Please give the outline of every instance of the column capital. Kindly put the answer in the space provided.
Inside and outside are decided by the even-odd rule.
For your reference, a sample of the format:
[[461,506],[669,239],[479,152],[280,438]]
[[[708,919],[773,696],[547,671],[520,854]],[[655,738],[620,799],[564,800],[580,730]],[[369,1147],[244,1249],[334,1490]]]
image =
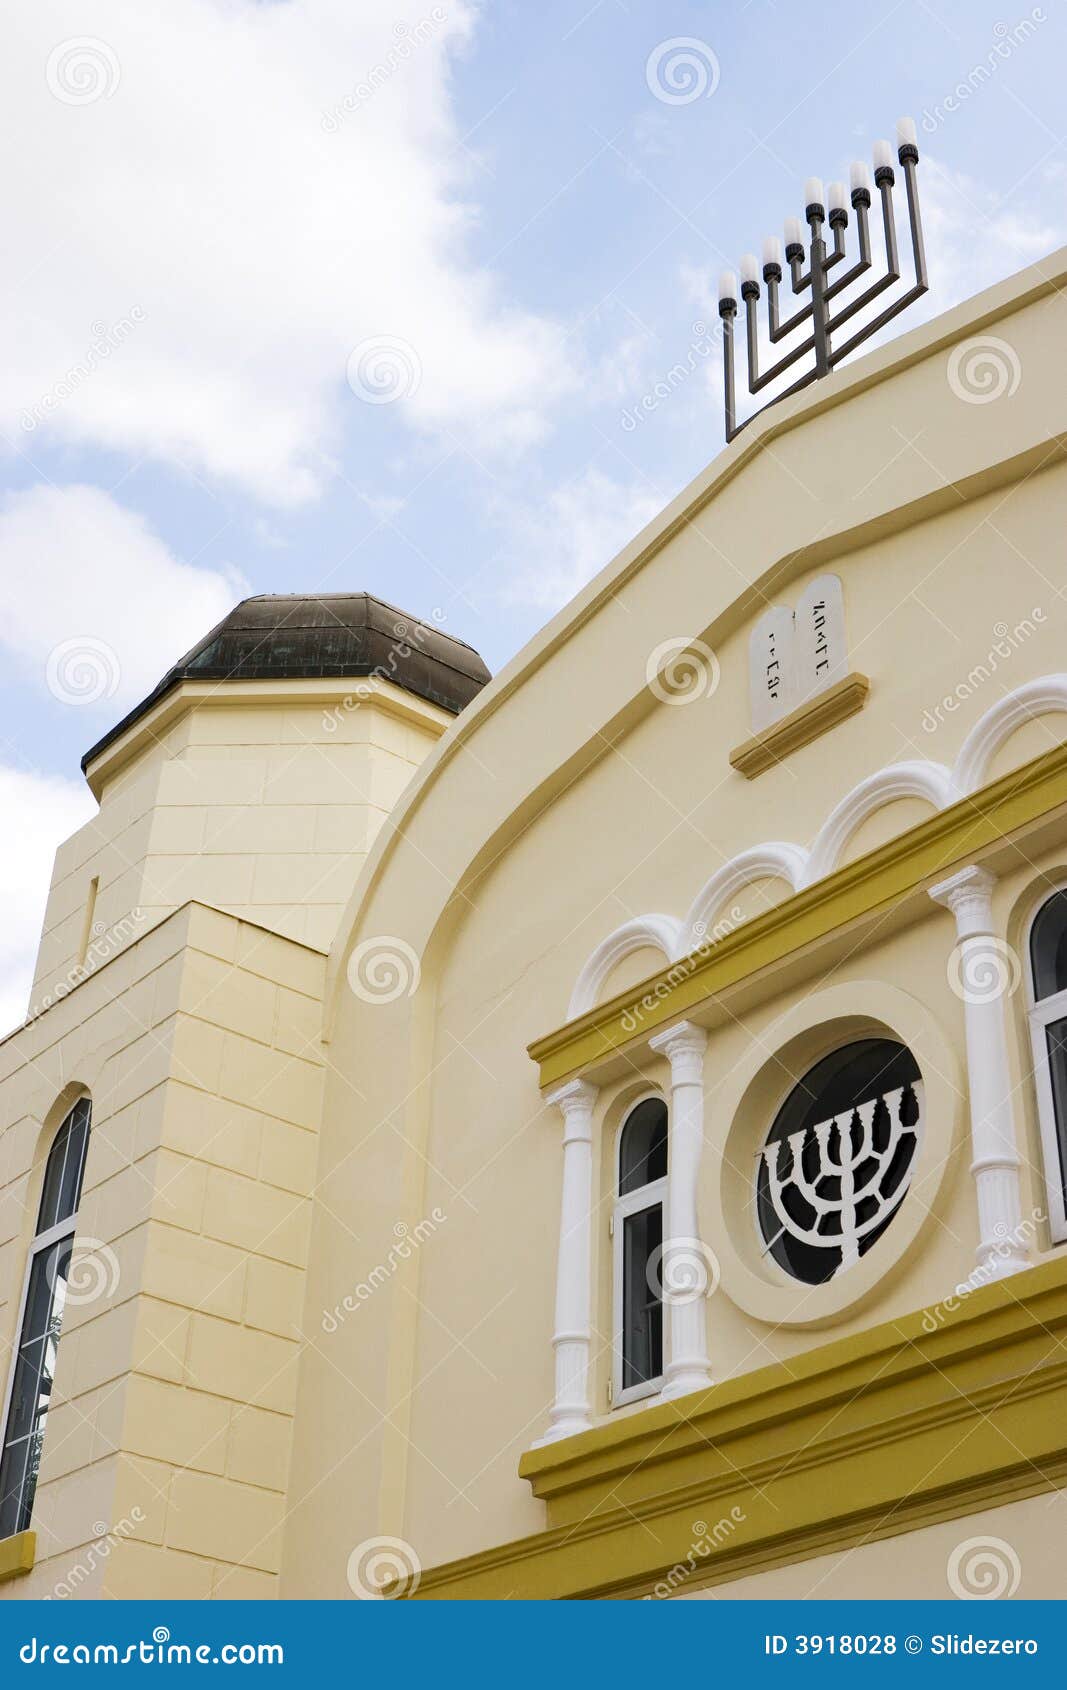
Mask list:
[[702,1057],[708,1042],[708,1034],[704,1029],[688,1021],[683,1020],[651,1036],[648,1041],[651,1049],[665,1054],[672,1063],[678,1058],[687,1056]]
[[544,1094],[544,1102],[559,1107],[565,1118],[569,1118],[572,1114],[591,1111],[595,1104],[598,1093],[598,1087],[580,1078],[575,1078]]
[[996,884],[996,876],[986,869],[977,865],[970,865],[928,889],[932,900],[950,909],[956,919],[959,938],[989,934],[993,931],[992,894]]

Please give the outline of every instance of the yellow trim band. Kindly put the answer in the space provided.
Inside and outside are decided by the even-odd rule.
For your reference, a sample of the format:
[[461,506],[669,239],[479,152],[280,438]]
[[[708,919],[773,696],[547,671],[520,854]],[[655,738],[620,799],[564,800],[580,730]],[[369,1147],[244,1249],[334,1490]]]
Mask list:
[[36,1533],[29,1529],[0,1540],[0,1583],[29,1574],[35,1564],[36,1546]]
[[541,1087],[554,1085],[597,1064],[634,1041],[697,1011],[715,996],[843,928],[899,902],[938,877],[964,865],[1067,804],[1067,747],[1066,743],[1034,759],[934,815],[742,925],[718,941],[670,965],[637,986],[531,1043],[527,1051],[540,1068]]
[[641,1594],[683,1581],[690,1589],[858,1545],[1063,1486],[1067,1471],[1067,1255],[1062,1254],[1008,1280],[986,1286],[948,1309],[923,1310],[524,1455],[519,1470],[549,1507],[549,1530],[422,1573],[417,1599],[556,1598]]
[[754,736],[731,752],[729,760],[732,767],[749,779],[753,779],[794,751],[811,742],[862,708],[869,694],[870,684],[868,677],[858,672],[852,672],[824,691],[807,700],[767,730]]

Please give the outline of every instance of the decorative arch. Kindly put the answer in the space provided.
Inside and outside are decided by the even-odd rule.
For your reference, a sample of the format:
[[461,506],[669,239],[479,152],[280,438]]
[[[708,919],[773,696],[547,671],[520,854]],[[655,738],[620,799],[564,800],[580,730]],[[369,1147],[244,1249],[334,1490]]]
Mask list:
[[1049,713],[1067,713],[1067,674],[1055,673],[1025,683],[994,703],[981,717],[966,738],[957,756],[953,769],[953,781],[956,795],[963,798],[985,784],[993,759],[1012,734],[1027,721]]
[[788,842],[767,842],[742,851],[721,867],[705,884],[694,901],[682,925],[676,957],[687,955],[702,943],[714,916],[726,901],[752,882],[767,878],[783,879],[795,893],[803,883],[808,861],[808,852],[801,847]]
[[629,955],[641,949],[651,947],[659,950],[667,962],[674,960],[681,926],[676,918],[658,913],[634,918],[621,925],[600,942],[581,969],[573,988],[566,1019],[574,1019],[593,1007],[606,980],[615,967]]
[[944,765],[926,760],[914,760],[887,766],[859,783],[835,807],[818,833],[810,851],[805,884],[810,884],[828,874],[835,868],[849,839],[866,819],[881,808],[899,799],[912,797],[927,801],[937,810],[944,809],[954,796],[952,775]]

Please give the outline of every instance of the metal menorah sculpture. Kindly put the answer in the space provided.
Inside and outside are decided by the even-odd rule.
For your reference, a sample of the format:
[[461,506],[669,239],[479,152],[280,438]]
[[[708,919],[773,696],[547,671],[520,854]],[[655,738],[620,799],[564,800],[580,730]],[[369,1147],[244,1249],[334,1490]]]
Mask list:
[[[836,1277],[859,1259],[861,1242],[887,1220],[904,1196],[910,1182],[921,1109],[922,1084],[917,1081],[908,1086],[897,1087],[822,1122],[766,1145],[763,1152],[768,1178],[769,1197],[782,1230],[801,1243],[823,1249],[840,1249],[842,1259],[831,1277]],[[906,1135],[912,1135],[911,1153],[904,1174],[887,1190],[887,1177]],[[786,1203],[790,1187],[813,1217],[806,1223],[796,1217],[797,1204]],[[817,1171],[809,1178],[802,1165],[813,1138],[816,1149]],[[790,1167],[785,1173],[779,1168],[783,1142],[789,1145]],[[833,1196],[820,1192],[819,1187],[829,1181],[840,1185]],[[822,1230],[825,1217],[832,1217],[837,1230]],[[882,1116],[875,1132],[875,1112],[885,1108],[888,1118]]]
[[[741,297],[745,304],[749,392],[755,396],[807,355],[813,355],[813,367],[772,401],[786,397],[827,374],[844,358],[929,289],[916,182],[918,151],[914,121],[902,118],[897,127],[897,157],[905,180],[915,279],[914,284],[842,343],[834,345],[834,334],[901,278],[893,194],[895,175],[890,144],[881,140],[874,145],[874,184],[880,192],[887,272],[833,312],[830,304],[873,266],[869,222],[872,197],[867,167],[858,161],[850,167],[850,197],[857,224],[859,256],[852,266],[835,277],[833,272],[846,256],[846,231],[849,219],[844,184],[830,183],[828,200],[833,249],[828,255],[824,230],[826,206],[822,181],[813,177],[805,184],[806,218],[810,231],[807,270],[801,219],[787,218],[785,255],[795,296],[810,291],[810,301],[783,323],[779,314],[779,288],[783,276],[780,240],[773,236],[764,241],[762,274],[767,290],[768,339],[775,345],[810,322],[811,334],[768,369],[759,371],[757,302],[761,291],[756,256],[748,253],[741,261]],[[738,308],[736,275],[728,270],[720,278],[719,311],[723,327],[726,440],[731,441],[750,418],[736,421],[733,327]]]

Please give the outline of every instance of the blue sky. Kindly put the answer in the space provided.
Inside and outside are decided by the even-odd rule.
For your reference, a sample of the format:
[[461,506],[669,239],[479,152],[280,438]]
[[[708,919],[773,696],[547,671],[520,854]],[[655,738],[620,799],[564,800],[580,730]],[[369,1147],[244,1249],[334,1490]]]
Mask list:
[[[14,39],[1,70],[8,153],[19,165],[7,188],[7,372],[0,380],[0,787],[42,797],[40,826],[24,843],[39,855],[78,814],[78,757],[232,601],[248,592],[368,589],[476,644],[494,670],[723,445],[716,355],[706,345],[718,273],[801,209],[805,176],[838,177],[907,111],[919,119],[934,313],[1067,240],[1067,157],[1062,140],[1065,10],[964,0],[743,5],[429,0],[138,0],[43,0],[8,23]],[[663,101],[648,65],[687,37],[706,86],[692,100]],[[399,398],[369,403],[352,349],[382,343]],[[690,360],[694,374],[634,426],[631,410],[674,365]],[[7,871],[28,908],[33,870],[22,860]],[[71,682],[70,653],[89,666]]]

